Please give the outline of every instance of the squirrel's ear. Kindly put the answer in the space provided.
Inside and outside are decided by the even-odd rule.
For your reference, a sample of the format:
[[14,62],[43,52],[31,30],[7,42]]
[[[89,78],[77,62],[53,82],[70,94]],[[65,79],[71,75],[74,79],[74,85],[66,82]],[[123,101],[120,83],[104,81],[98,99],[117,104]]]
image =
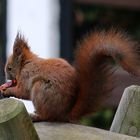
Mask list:
[[25,41],[24,36],[19,33],[18,32],[14,43],[13,50],[13,54],[14,58],[18,60],[19,58],[22,59],[22,57],[25,57],[27,52],[31,51],[30,50],[30,47],[29,49],[27,41]]

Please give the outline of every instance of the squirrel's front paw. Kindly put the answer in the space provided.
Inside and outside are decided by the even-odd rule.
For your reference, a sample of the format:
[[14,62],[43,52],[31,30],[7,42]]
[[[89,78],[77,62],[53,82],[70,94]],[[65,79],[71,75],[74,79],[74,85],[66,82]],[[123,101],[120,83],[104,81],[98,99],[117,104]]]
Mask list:
[[4,97],[2,93],[0,91],[0,99],[3,99]]
[[32,113],[28,114],[30,115],[32,121],[34,122],[38,122],[42,121],[40,117],[37,113]]
[[1,94],[5,97],[10,97],[10,91],[7,89],[3,90],[1,90]]

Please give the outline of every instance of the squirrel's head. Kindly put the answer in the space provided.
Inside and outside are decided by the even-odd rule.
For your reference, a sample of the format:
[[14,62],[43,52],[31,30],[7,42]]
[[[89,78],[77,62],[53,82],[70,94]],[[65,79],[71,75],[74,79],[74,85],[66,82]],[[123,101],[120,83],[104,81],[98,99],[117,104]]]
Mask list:
[[12,80],[17,78],[18,74],[19,75],[22,68],[27,60],[27,59],[31,52],[30,53],[30,48],[29,48],[27,43],[22,35],[18,33],[15,40],[13,47],[13,53],[8,59],[6,63],[5,70],[6,77],[8,80]]

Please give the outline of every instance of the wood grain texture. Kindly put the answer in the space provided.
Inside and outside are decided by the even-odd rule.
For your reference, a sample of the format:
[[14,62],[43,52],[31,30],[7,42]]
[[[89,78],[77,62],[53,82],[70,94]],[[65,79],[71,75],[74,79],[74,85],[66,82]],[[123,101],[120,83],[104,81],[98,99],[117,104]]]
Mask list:
[[90,127],[79,125],[67,123],[56,123],[40,122],[41,123],[36,123],[34,124],[37,131],[40,137],[40,140],[138,140],[138,138],[133,137],[120,134],[115,133],[108,131],[103,130],[96,128]]
[[127,88],[126,88],[122,97],[119,105],[115,116],[110,130],[113,132],[115,132],[129,135],[137,137],[140,137],[140,86],[131,86]]
[[20,101],[14,99],[8,98],[0,100],[0,140],[39,140],[38,136],[35,130],[31,120],[25,108],[23,103]]

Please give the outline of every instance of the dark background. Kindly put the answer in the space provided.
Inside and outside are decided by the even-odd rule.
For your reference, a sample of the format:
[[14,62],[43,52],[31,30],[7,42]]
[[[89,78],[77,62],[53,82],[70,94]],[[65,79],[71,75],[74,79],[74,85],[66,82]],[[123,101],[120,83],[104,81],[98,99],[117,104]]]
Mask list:
[[0,83],[1,85],[4,81],[4,72],[3,68],[5,63],[6,57],[6,0],[0,0]]

